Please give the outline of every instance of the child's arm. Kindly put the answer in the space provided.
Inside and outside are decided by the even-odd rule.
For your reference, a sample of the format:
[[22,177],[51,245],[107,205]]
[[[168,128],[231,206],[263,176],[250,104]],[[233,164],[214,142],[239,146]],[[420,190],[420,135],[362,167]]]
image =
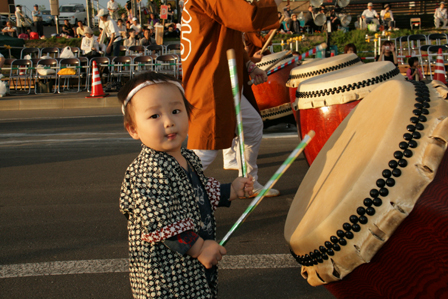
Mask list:
[[187,254],[194,258],[197,258],[208,270],[215,265],[221,260],[223,255],[227,253],[225,248],[219,245],[216,241],[212,240],[203,240],[200,236],[195,243],[190,249]]

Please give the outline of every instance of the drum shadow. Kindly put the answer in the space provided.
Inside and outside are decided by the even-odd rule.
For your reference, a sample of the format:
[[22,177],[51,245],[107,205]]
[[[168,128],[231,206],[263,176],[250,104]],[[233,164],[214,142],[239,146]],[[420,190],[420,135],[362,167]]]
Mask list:
[[[320,192],[325,184],[328,178],[333,171],[334,169],[337,165],[338,164],[341,157],[344,153],[346,149],[350,144],[356,133],[356,131],[355,131],[350,138],[346,145],[337,159],[331,169],[328,173],[321,185],[315,194],[315,196],[310,200],[310,204],[307,205],[308,208],[306,210],[311,206],[313,202]],[[320,173],[322,172],[322,168],[321,170],[316,173]],[[324,163],[323,166],[325,165]]]

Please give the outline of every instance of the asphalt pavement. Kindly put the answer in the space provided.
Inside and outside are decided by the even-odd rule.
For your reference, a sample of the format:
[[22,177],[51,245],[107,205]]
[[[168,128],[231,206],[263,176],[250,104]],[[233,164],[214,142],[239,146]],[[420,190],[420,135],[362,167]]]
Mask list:
[[[140,144],[128,136],[123,127],[118,101],[111,94],[109,107],[102,99],[83,99],[84,94],[47,95],[4,97],[0,101],[0,298],[132,298],[127,271],[127,237],[126,220],[118,211],[119,191],[125,170],[140,150]],[[300,267],[291,256],[283,235],[284,224],[288,210],[300,183],[309,168],[302,154],[275,186],[282,194],[278,197],[264,199],[247,220],[234,234],[226,246],[228,253],[220,264],[219,283],[219,298],[335,298],[323,287],[310,287],[300,274]],[[265,130],[258,161],[260,182],[265,184],[299,142],[295,126],[278,125]],[[217,235],[220,240],[247,207],[251,200],[236,200],[229,209],[223,208],[217,211]],[[222,170],[222,158],[220,155],[206,171],[206,176],[212,176],[222,182],[231,182],[237,175],[237,171]],[[57,101],[70,102],[69,106],[55,105]],[[4,108],[7,104],[18,108]]]

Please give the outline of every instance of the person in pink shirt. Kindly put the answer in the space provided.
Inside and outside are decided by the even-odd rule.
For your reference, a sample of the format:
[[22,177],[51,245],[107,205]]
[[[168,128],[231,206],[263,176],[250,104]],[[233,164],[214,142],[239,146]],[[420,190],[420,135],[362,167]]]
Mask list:
[[411,80],[417,81],[421,81],[423,80],[423,76],[419,67],[419,61],[417,57],[410,57],[408,61],[410,68],[408,69],[406,74],[408,79]]

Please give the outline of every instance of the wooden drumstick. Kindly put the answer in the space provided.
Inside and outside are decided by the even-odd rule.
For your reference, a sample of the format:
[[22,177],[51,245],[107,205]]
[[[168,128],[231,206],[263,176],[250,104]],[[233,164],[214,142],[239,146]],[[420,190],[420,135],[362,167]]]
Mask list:
[[224,237],[219,244],[223,247],[235,230],[239,227],[241,223],[245,221],[249,215],[256,207],[261,201],[265,195],[274,185],[304,149],[315,135],[315,132],[312,130],[308,132],[308,133],[294,150],[284,162],[259,193],[255,198],[250,204],[246,210],[235,223],[229,231]]
[[236,64],[235,53],[234,49],[227,50],[227,54],[232,90],[234,98],[234,102],[235,110],[237,121],[237,129],[239,145],[239,149],[241,160],[241,168],[243,177],[247,177],[247,168],[245,156],[244,151],[245,150],[243,129],[241,108],[240,105],[240,97],[238,81],[237,69]]
[[[280,57],[280,58],[276,60],[265,70],[266,72],[266,73],[275,65],[282,60],[286,58],[285,57],[291,54],[292,52],[293,51],[289,51],[284,55]],[[254,85],[254,79],[251,80],[247,83],[250,87],[253,83]]]
[[[268,39],[262,48],[260,53],[262,54],[266,49],[269,45],[272,39],[277,32],[278,31],[278,27],[277,29],[275,29],[269,37]],[[283,22],[284,17],[285,16],[282,16],[279,22],[281,24],[282,20]]]

